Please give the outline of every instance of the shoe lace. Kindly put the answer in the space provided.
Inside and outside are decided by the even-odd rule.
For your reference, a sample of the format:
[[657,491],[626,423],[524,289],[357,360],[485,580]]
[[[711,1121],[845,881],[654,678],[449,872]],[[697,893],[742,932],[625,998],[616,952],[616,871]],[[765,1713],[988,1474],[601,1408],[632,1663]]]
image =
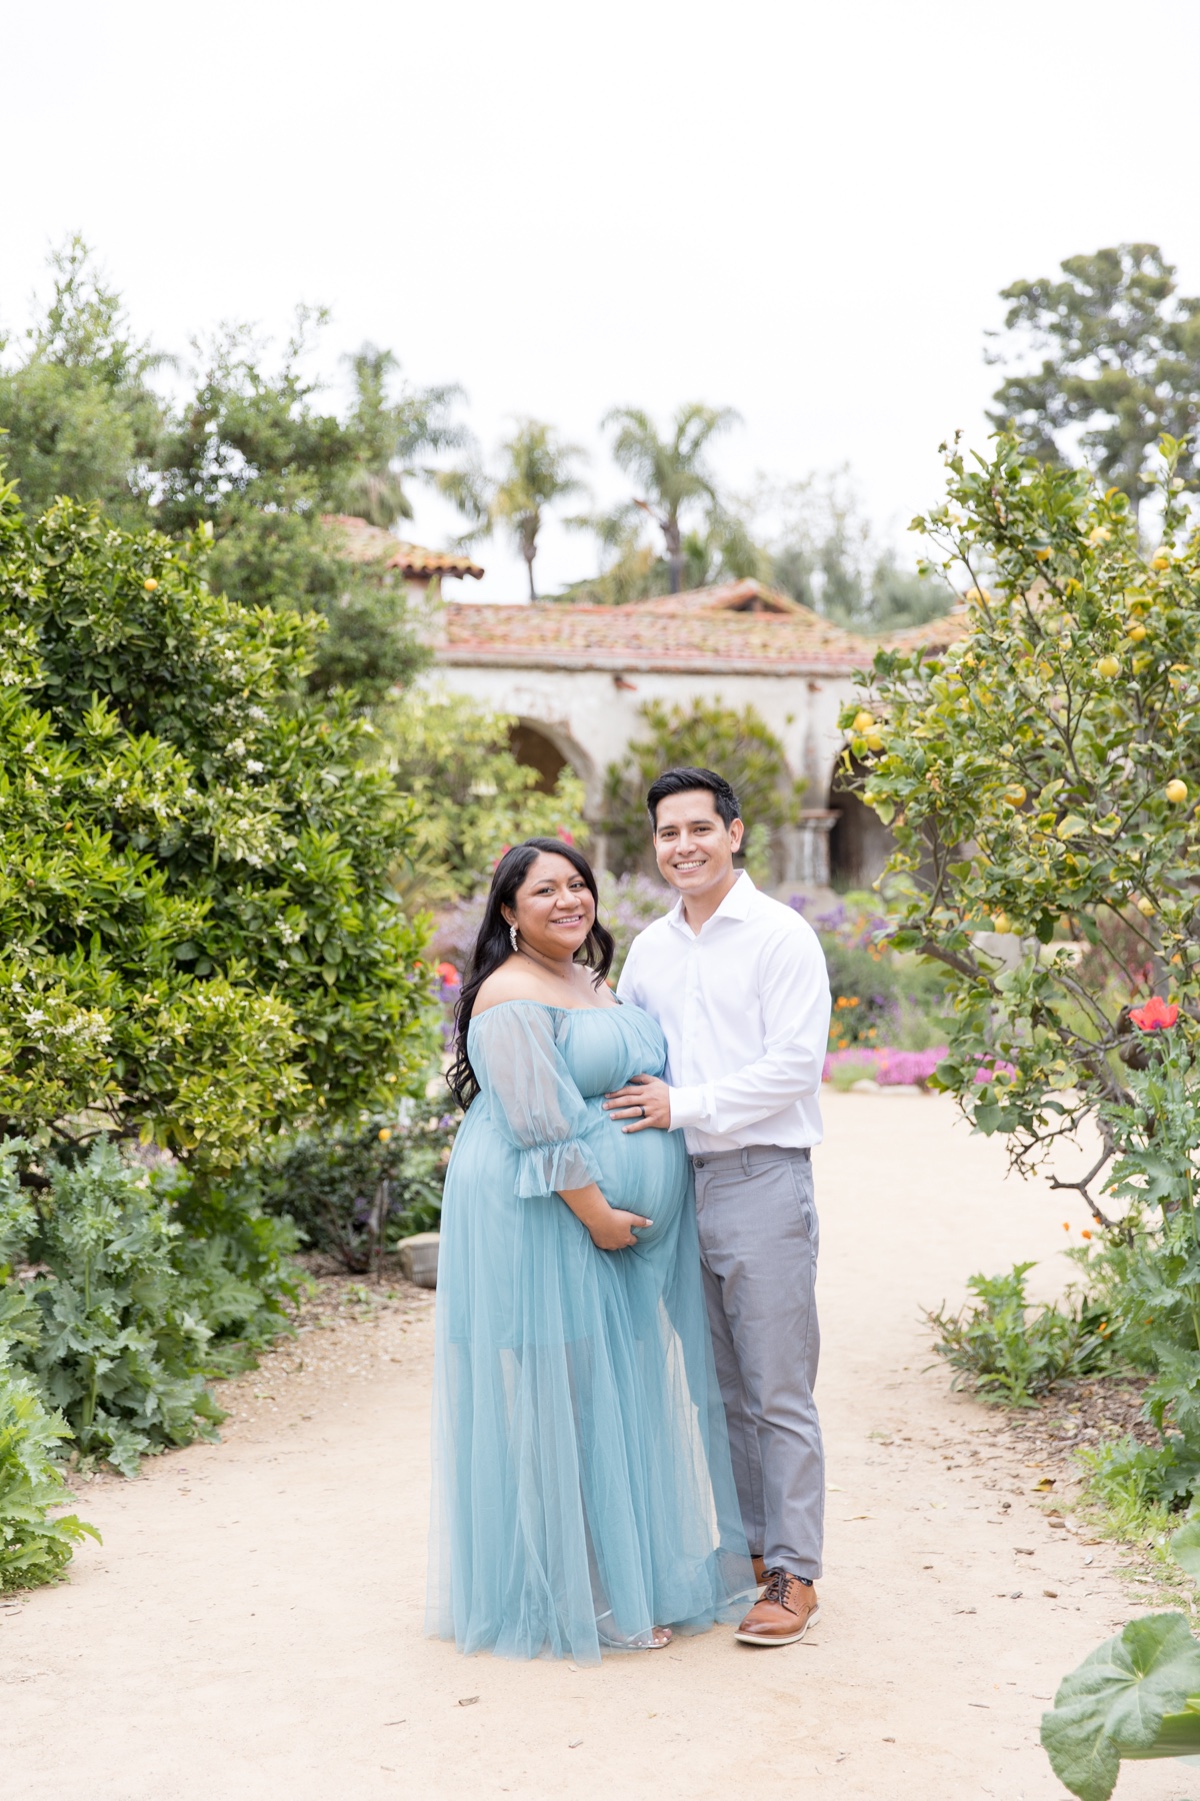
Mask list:
[[780,1570],[768,1571],[762,1600],[790,1608],[789,1590],[793,1579],[786,1571]]

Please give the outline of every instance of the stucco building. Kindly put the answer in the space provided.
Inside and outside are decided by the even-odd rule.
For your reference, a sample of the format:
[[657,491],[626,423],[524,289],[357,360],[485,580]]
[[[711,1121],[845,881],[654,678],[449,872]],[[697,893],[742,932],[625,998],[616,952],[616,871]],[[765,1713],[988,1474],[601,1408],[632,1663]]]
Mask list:
[[[645,733],[639,709],[647,700],[688,708],[699,699],[739,709],[751,704],[782,743],[793,775],[805,779],[804,812],[776,849],[777,880],[821,887],[831,879],[854,885],[874,879],[887,855],[888,835],[874,815],[838,783],[838,763],[845,739],[837,724],[840,708],[856,694],[855,672],[869,669],[875,645],[837,627],[783,594],[749,580],[615,607],[578,604],[503,606],[446,602],[436,632],[437,679],[486,708],[516,716],[515,750],[549,781],[568,762],[585,782],[589,815],[600,822],[606,768],[622,761],[629,742]],[[934,643],[958,634],[953,618],[888,641]]]

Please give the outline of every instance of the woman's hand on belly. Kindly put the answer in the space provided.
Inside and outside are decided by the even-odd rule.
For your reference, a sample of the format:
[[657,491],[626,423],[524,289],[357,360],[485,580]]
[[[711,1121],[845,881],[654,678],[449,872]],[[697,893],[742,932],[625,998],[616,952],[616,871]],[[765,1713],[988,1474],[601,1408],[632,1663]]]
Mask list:
[[634,1227],[650,1228],[654,1221],[630,1211],[611,1207],[598,1186],[593,1183],[583,1188],[560,1191],[562,1199],[583,1223],[597,1248],[610,1252],[635,1246],[638,1241],[634,1234]]

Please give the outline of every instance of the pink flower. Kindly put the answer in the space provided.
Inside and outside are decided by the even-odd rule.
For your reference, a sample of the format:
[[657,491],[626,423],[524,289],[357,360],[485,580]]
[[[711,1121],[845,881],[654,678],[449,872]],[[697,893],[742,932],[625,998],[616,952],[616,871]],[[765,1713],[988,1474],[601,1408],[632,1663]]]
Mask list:
[[1153,996],[1144,1006],[1130,1011],[1130,1019],[1139,1030],[1146,1032],[1169,1029],[1176,1023],[1179,1012],[1179,1005],[1165,1003],[1159,996]]

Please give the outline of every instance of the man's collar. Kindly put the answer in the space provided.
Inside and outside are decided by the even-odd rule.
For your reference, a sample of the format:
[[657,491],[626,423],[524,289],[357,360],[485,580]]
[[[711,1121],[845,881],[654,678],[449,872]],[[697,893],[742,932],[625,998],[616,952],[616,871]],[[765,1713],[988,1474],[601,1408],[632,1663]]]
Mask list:
[[[743,922],[748,916],[756,888],[748,872],[742,869],[734,883],[706,924],[711,924],[713,920],[723,917]],[[692,930],[684,915],[684,897],[681,893],[666,917],[671,924],[693,936]]]

